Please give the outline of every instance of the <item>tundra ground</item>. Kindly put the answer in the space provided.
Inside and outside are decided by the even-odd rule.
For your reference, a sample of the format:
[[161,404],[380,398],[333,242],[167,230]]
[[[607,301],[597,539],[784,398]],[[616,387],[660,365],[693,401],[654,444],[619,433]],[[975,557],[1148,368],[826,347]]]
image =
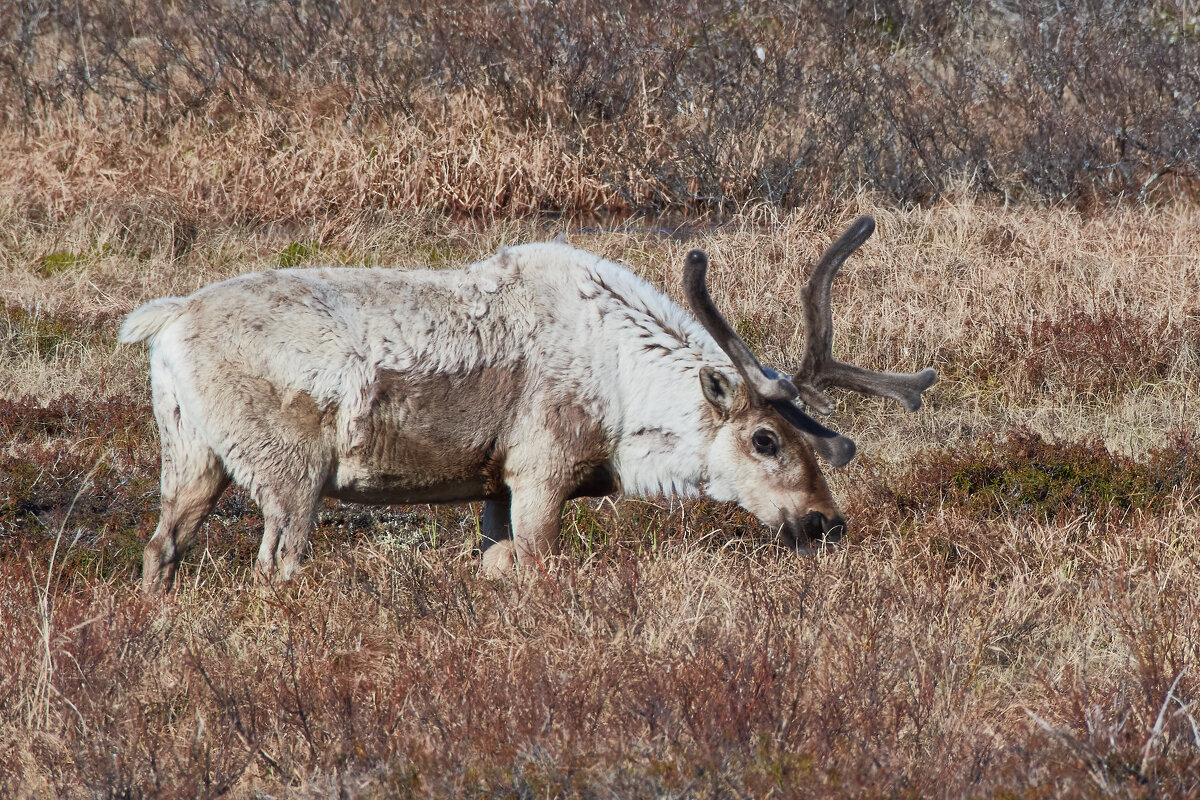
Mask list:
[[[380,220],[318,243],[273,229],[202,231],[183,254],[130,252],[113,223],[81,213],[38,225],[11,209],[5,218],[0,450],[0,794],[19,797],[764,796],[1182,796],[1199,790],[1200,462],[1194,394],[1200,369],[1200,212],[1009,210],[967,201],[902,212],[863,197],[839,209],[785,214],[751,210],[728,221],[664,231],[661,222],[630,220],[608,230],[565,221],[474,225],[437,216]],[[636,499],[575,502],[564,517],[568,556],[555,570],[492,583],[476,575],[477,506],[372,509],[327,503],[303,577],[284,588],[257,587],[249,574],[262,520],[243,491],[228,492],[185,562],[176,596],[146,601],[136,587],[141,548],[157,519],[157,451],[143,348],[115,346],[118,320],[139,302],[249,270],[324,262],[445,267],[483,257],[505,243],[565,235],[574,244],[623,261],[677,298],[684,253],[699,245],[711,253],[713,295],[767,363],[790,367],[800,347],[796,295],[809,261],[857,213],[876,215],[879,231],[847,265],[835,288],[836,351],[870,367],[912,370],[932,363],[942,377],[916,416],[865,398],[845,398],[830,422],[857,440],[861,454],[848,468],[827,471],[851,523],[848,545],[811,560],[792,556],[744,512],[703,500]]]

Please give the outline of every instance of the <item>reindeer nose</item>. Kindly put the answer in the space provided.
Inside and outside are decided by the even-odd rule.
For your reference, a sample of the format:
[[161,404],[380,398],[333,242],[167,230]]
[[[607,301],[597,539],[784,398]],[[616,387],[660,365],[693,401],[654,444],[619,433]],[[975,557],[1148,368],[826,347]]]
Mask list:
[[817,511],[811,511],[799,520],[799,527],[810,543],[821,543],[832,544],[838,542],[845,532],[845,519],[839,515],[828,517]]

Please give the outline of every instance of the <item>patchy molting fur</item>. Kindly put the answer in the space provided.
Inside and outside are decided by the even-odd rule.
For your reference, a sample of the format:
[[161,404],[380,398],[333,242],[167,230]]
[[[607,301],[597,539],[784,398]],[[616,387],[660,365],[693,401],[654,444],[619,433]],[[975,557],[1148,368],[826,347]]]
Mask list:
[[[624,267],[558,242],[506,248],[488,260],[455,271],[325,268],[269,271],[232,278],[182,298],[155,299],[129,315],[120,333],[122,343],[150,339],[155,412],[162,435],[164,516],[147,551],[144,578],[149,589],[169,581],[178,552],[195,532],[197,507],[210,508],[229,478],[248,488],[269,519],[257,566],[264,575],[287,578],[296,569],[321,495],[371,502],[491,501],[486,516],[500,518],[513,498],[512,528],[520,551],[524,508],[513,495],[518,487],[538,486],[538,503],[559,505],[525,537],[545,550],[566,498],[621,490],[633,495],[696,494],[715,474],[730,475],[729,448],[715,445],[721,425],[698,386],[701,367],[716,367],[739,383],[729,359],[691,315]],[[736,488],[724,477],[710,487],[719,499],[740,499]],[[177,495],[194,494],[186,512],[169,513]]]

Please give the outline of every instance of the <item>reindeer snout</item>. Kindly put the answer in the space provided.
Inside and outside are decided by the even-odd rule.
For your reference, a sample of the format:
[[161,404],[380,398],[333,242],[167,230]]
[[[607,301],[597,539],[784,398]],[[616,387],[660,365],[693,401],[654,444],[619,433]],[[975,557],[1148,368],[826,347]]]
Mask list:
[[832,544],[837,542],[843,535],[845,531],[845,519],[839,515],[829,517],[817,511],[812,511],[797,520],[792,527],[793,548],[804,549],[813,544]]

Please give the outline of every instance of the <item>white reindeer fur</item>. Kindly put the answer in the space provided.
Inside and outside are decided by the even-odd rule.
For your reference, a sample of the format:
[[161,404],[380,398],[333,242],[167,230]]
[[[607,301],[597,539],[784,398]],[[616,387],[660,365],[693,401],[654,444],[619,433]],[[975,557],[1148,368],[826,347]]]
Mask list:
[[[439,383],[453,402],[469,387],[485,410],[467,420],[430,420],[419,398],[394,398],[387,430],[426,429],[470,450],[497,441],[506,482],[514,489],[513,526],[522,512],[514,487],[538,480],[552,485],[577,456],[604,459],[620,490],[634,495],[694,494],[702,488],[718,499],[739,499],[713,447],[720,425],[699,384],[701,367],[717,367],[735,387],[740,381],[728,358],[690,314],[624,267],[558,242],[508,247],[485,261],[452,271],[328,268],[282,270],[241,276],[203,288],[189,297],[155,299],[129,314],[120,331],[120,342],[150,341],[155,410],[163,441],[163,520],[147,552],[146,581],[161,581],[160,566],[171,574],[177,551],[198,525],[179,517],[207,513],[228,477],[249,489],[269,519],[258,566],[269,575],[280,560],[287,578],[307,540],[314,503],[321,493],[385,503],[485,499],[478,485],[419,485],[373,475],[369,451],[380,429],[381,376],[401,376],[402,387],[471,374],[518,376],[492,399],[488,383]],[[203,490],[196,489],[195,513],[176,510],[172,504],[199,475]],[[322,422],[306,437],[296,432],[319,417]],[[565,497],[552,496],[556,520]],[[598,441],[605,453],[571,452],[571,448],[596,449]],[[446,433],[456,423],[479,429]],[[571,425],[551,434],[549,422]],[[403,465],[419,474],[423,463]]]

